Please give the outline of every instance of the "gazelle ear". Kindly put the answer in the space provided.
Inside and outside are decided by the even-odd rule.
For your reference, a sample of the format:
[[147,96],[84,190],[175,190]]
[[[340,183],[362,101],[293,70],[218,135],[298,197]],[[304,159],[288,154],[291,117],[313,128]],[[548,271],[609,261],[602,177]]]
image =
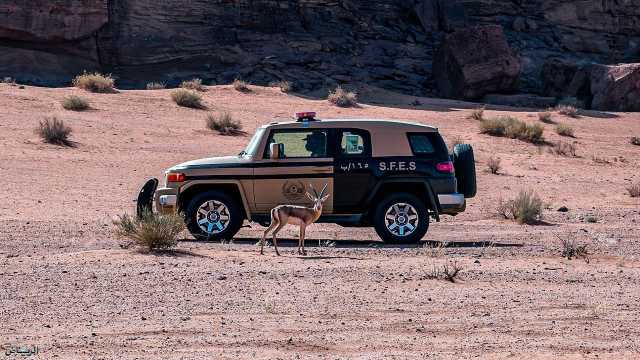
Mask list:
[[306,195],[311,201],[315,201],[315,198],[308,192],[305,193]]
[[323,202],[327,200],[329,198],[330,194],[326,194],[328,195],[323,196],[320,201]]

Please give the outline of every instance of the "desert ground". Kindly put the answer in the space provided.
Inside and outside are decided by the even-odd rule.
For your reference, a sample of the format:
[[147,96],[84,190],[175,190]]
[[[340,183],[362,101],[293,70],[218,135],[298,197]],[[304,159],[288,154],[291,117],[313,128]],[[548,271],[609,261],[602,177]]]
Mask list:
[[[277,88],[253,87],[250,93],[239,93],[230,86],[207,87],[203,95],[207,110],[184,109],[171,102],[170,90],[122,91],[111,94],[94,94],[73,88],[56,89],[0,85],[0,170],[3,188],[0,206],[0,344],[38,345],[38,358],[73,359],[248,359],[422,359],[426,358],[551,359],[640,359],[640,199],[628,196],[626,187],[640,180],[640,147],[629,144],[630,136],[640,136],[640,114],[582,111],[577,119],[553,113],[554,121],[574,126],[577,157],[552,155],[545,146],[479,134],[477,121],[469,117],[478,104],[405,96],[363,86],[359,91],[361,107],[344,109],[330,105],[326,100],[282,93]],[[283,257],[276,257],[271,247],[265,256],[259,256],[255,244],[263,227],[251,223],[230,243],[195,242],[186,232],[176,251],[146,254],[122,247],[122,240],[114,235],[113,217],[135,209],[132,200],[147,177],[161,177],[165,168],[190,159],[239,153],[249,136],[219,136],[204,127],[207,112],[229,111],[251,135],[256,127],[276,119],[290,119],[294,111],[315,111],[323,118],[381,118],[410,120],[437,126],[449,143],[457,139],[475,146],[479,191],[464,214],[433,223],[421,246],[392,246],[379,243],[373,230],[316,224],[308,228],[308,256],[295,255],[296,228],[286,227]],[[544,224],[523,226],[495,215],[499,200],[512,198],[522,189],[534,189],[545,203]],[[74,148],[45,144],[33,133],[40,120],[53,114],[73,128]],[[560,238],[571,238],[588,247],[588,260],[562,258]],[[537,110],[487,106],[485,116],[508,114],[528,122],[538,122]],[[66,111],[59,105],[62,98],[73,93],[88,98],[93,109],[83,112]],[[429,278],[433,268],[455,263],[463,268],[455,282]],[[485,170],[488,157],[500,157],[502,168],[497,176]],[[545,137],[550,143],[559,140],[553,125],[545,124]],[[568,212],[556,211],[566,205]]]

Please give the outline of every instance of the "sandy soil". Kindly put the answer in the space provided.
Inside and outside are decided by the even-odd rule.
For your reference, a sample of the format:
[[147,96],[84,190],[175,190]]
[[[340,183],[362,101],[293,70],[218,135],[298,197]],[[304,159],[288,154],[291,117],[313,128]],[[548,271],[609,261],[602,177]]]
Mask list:
[[[428,358],[594,358],[627,359],[640,357],[640,244],[640,200],[629,197],[625,187],[640,180],[640,147],[629,144],[631,135],[640,136],[640,114],[586,112],[576,119],[555,114],[553,119],[575,127],[578,157],[561,157],[528,143],[478,134],[478,124],[468,116],[477,104],[422,98],[418,107],[410,104],[417,99],[366,87],[361,90],[362,107],[342,110],[322,100],[283,94],[272,88],[255,88],[251,94],[239,93],[227,86],[209,87],[204,97],[209,110],[180,109],[170,99],[170,90],[124,91],[114,94],[92,94],[76,89],[19,88],[0,83],[0,170],[4,187],[0,210],[0,344],[38,344],[41,358],[75,359],[147,358],[178,359],[223,358],[417,359]],[[290,117],[295,111],[314,110],[322,117],[406,119],[436,125],[450,143],[457,138],[474,145],[478,166],[478,196],[470,201],[467,213],[431,225],[424,247],[397,247],[380,245],[373,231],[314,224],[308,232],[309,257],[294,256],[294,247],[285,247],[285,257],[259,256],[254,245],[261,227],[255,224],[241,231],[232,244],[204,243],[185,238],[174,253],[147,255],[124,249],[112,232],[112,217],[133,210],[132,199],[145,179],[176,163],[212,155],[236,154],[249,138],[218,136],[203,127],[207,111],[231,111],[250,134],[259,124]],[[535,189],[546,203],[545,226],[519,225],[495,216],[497,200],[511,198],[521,189]],[[45,115],[56,115],[73,127],[74,149],[43,144],[32,131]],[[562,259],[557,237],[573,237],[589,247],[590,261]],[[62,110],[60,100],[71,93],[87,97],[94,109],[80,113]],[[456,262],[463,269],[455,283],[429,278],[433,268]],[[530,122],[538,122],[536,110],[488,107],[485,115],[509,114]],[[485,172],[485,161],[492,155],[501,158],[503,168],[498,176]],[[551,142],[559,140],[553,125],[546,125],[545,137]],[[294,238],[296,230],[288,228],[283,236]],[[556,211],[561,205],[570,208],[566,213]],[[443,249],[427,248],[445,242]]]

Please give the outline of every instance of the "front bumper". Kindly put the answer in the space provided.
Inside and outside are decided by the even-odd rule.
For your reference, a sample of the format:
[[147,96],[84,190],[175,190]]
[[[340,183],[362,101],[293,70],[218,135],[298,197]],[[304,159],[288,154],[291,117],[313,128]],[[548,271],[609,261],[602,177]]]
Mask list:
[[463,194],[455,193],[449,194],[438,194],[438,198],[440,205],[442,214],[455,215],[459,213],[464,212],[466,208],[466,202],[465,198]]

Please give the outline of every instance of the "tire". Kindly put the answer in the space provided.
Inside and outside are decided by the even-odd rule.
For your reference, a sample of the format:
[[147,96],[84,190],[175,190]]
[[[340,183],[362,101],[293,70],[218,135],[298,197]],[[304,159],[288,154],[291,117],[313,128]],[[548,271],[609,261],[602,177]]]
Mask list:
[[[375,208],[373,221],[374,227],[378,235],[384,242],[394,244],[407,244],[418,243],[424,236],[428,230],[429,222],[429,217],[427,209],[423,201],[411,194],[407,193],[397,193],[386,196]],[[408,215],[401,219],[399,213],[394,208],[395,204],[402,214]],[[410,219],[414,214],[417,220],[417,224]],[[387,216],[394,216],[395,220],[387,219]],[[399,226],[398,224],[409,224]],[[413,226],[413,230],[408,226]],[[407,230],[412,232],[407,234]],[[410,205],[408,209],[406,205]]]
[[[194,237],[198,240],[213,240],[232,239],[243,225],[244,217],[239,203],[237,200],[223,192],[214,190],[198,194],[190,200],[185,212],[185,220],[187,228]],[[221,204],[225,208],[219,208]]]
[[477,189],[476,180],[475,161],[472,147],[468,144],[459,144],[454,146],[453,153],[453,162],[458,185],[458,192],[463,194],[467,198],[472,198],[476,195]]

